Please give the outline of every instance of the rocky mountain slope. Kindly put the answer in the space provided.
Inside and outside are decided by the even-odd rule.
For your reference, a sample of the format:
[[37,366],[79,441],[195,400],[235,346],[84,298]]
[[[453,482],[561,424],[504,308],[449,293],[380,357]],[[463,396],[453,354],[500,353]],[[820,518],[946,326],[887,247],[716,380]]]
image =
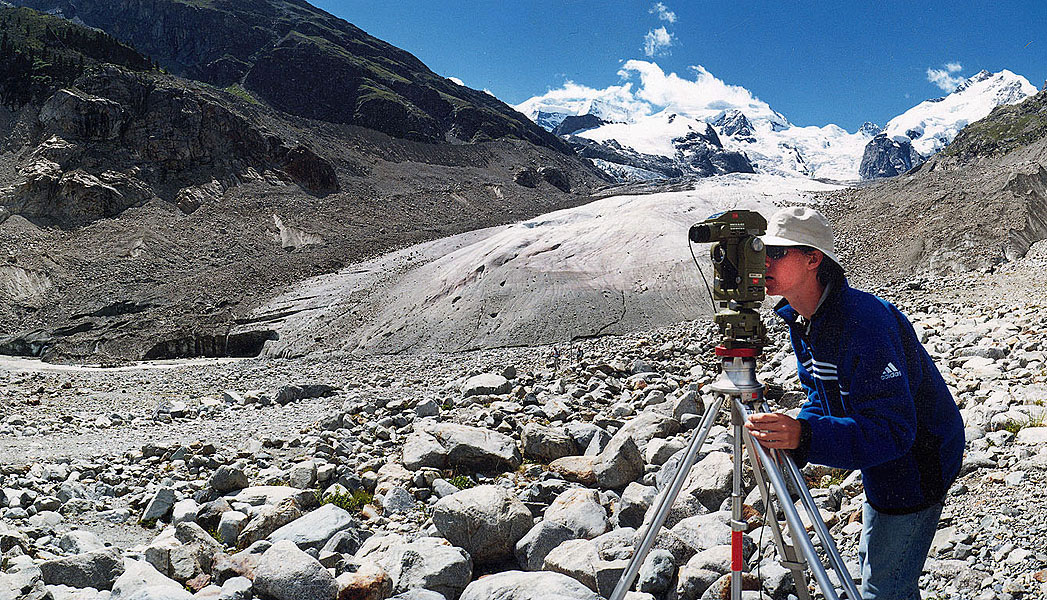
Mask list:
[[236,86],[276,109],[299,117],[368,127],[400,138],[428,141],[454,140],[476,142],[508,137],[567,152],[565,144],[489,94],[461,86],[432,72],[413,55],[371,36],[347,22],[300,0],[210,0],[206,1],[134,0],[115,3],[108,0],[17,0],[14,4],[54,13],[103,30],[139,49],[176,75],[223,87]]
[[[244,95],[151,70],[151,61],[98,32],[23,9],[6,8],[4,13],[44,25],[31,28],[13,17],[0,22],[20,31],[37,31],[32,41],[38,67],[46,56],[75,70],[64,78],[52,78],[32,98],[5,96],[0,120],[0,250],[6,261],[0,267],[0,346],[5,353],[97,360],[256,353],[263,338],[229,336],[232,322],[283,286],[398,246],[524,218],[587,201],[589,192],[602,181],[587,163],[555,149],[509,138],[469,144],[432,143],[395,138],[369,128],[302,119],[276,110]],[[109,58],[92,58],[93,45],[74,56],[65,40],[67,28],[82,37],[112,44]],[[103,62],[117,55],[115,47],[135,58],[120,65]]]
[[1023,256],[1034,242],[1047,238],[1047,129],[1044,125],[1045,92],[1041,92],[1021,103],[997,107],[989,116],[965,128],[950,147],[906,175],[870,185],[831,193],[823,200],[846,244],[843,256],[856,272],[871,276],[887,272],[902,274],[920,271],[934,273],[988,269]]

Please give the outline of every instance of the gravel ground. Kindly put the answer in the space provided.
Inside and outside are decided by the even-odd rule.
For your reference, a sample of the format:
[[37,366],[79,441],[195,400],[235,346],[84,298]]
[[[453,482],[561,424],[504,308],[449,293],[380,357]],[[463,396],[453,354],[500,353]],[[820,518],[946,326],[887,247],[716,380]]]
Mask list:
[[[521,383],[514,395],[533,389],[579,389],[580,407],[569,420],[596,422],[620,408],[611,397],[586,404],[585,388],[593,395],[592,365],[649,361],[683,386],[695,376],[691,366],[704,363],[705,373],[714,372],[717,364],[702,352],[713,334],[708,323],[683,323],[654,331],[585,340],[557,347],[515,348],[453,354],[364,357],[334,354],[303,359],[205,360],[143,364],[120,368],[67,367],[17,359],[0,360],[0,472],[8,483],[45,465],[100,471],[110,468],[126,480],[128,493],[111,498],[99,511],[70,512],[63,526],[91,530],[117,548],[147,545],[157,532],[137,525],[135,515],[163,475],[151,471],[165,464],[144,458],[143,448],[197,448],[211,443],[221,455],[250,459],[252,477],[262,477],[270,467],[285,473],[292,464],[316,455],[318,447],[333,441],[323,421],[346,407],[372,406],[370,414],[350,413],[366,445],[353,467],[363,472],[396,462],[411,420],[396,420],[427,400],[456,407],[447,418],[511,432],[520,425],[491,408],[460,402],[459,386],[471,375],[515,369]],[[953,487],[924,581],[926,595],[944,598],[1043,598],[1047,578],[1047,469],[1047,441],[1023,440],[1007,430],[1005,419],[1025,415],[1029,427],[1047,398],[1047,372],[1040,357],[1047,348],[1047,304],[1040,279],[1047,265],[1047,246],[1041,243],[1024,259],[983,274],[865,284],[898,303],[929,336],[927,345],[953,387],[968,424],[980,433],[969,435],[967,460],[979,462]],[[782,326],[774,326],[775,345],[766,350],[760,377],[796,392]],[[376,518],[374,529],[416,534],[430,526],[428,507],[407,514]],[[854,560],[858,533],[846,521],[856,507],[844,499],[833,531],[846,557]],[[289,384],[322,384],[335,388],[333,395],[298,399],[285,405],[270,401]],[[975,364],[961,349],[1005,348],[1009,357]],[[531,466],[511,476],[520,489],[544,476]],[[191,486],[207,477],[207,466],[183,476]],[[132,517],[119,524],[107,515],[125,508]],[[0,523],[19,523],[2,509]]]

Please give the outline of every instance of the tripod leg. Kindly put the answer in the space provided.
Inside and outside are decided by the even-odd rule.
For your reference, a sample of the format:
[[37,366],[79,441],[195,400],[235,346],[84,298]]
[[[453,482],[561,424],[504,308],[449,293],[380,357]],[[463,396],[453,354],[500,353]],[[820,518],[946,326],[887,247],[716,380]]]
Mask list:
[[[791,571],[799,600],[809,600],[808,581],[806,575],[807,564],[798,554],[795,546],[786,543],[782,535],[781,528],[771,502],[772,498],[766,479],[763,466],[753,446],[754,442],[751,436],[745,435],[745,442],[752,464],[757,486],[764,501],[767,521],[772,533],[772,537],[779,554],[780,564]],[[777,502],[791,501],[790,497]]]
[[667,518],[671,508],[687,480],[691,467],[695,464],[699,450],[703,445],[715,421],[721,402],[712,402],[706,409],[699,427],[690,441],[686,454],[679,464],[676,475],[660,496],[654,516],[621,578],[610,596],[610,600],[623,600],[627,592],[631,588],[640,567],[653,546],[658,533]]
[[[841,600],[819,557],[811,539],[803,525],[795,506],[790,502],[784,500],[790,497],[785,479],[779,469],[778,464],[764,448],[757,443],[753,442],[752,447],[755,451],[771,483],[777,497],[781,500],[781,507],[785,515],[793,543],[797,545],[806,559],[814,577],[827,600]],[[743,416],[748,417],[748,410],[736,399],[735,404]],[[810,515],[812,521],[820,518],[820,514],[816,512]],[[850,577],[845,571],[837,575],[842,579]],[[856,596],[850,600],[857,600]]]
[[820,517],[814,519],[814,515],[819,515],[817,506],[795,462],[788,455],[782,454],[781,459],[785,466],[786,472],[794,481],[806,510],[812,515],[812,523],[822,547],[832,564],[833,568],[845,589],[848,597],[858,600],[860,596],[856,586],[847,569],[844,561],[826,525]]
[[742,431],[744,422],[738,409],[732,405],[731,412],[734,437],[733,442],[733,477],[731,501],[732,506],[731,535],[732,558],[731,565],[731,600],[741,600],[742,584],[742,573],[744,565],[743,542],[743,534],[747,528],[747,523],[743,520],[742,509]]
[[[778,455],[779,463],[784,465],[784,472],[793,482],[800,495],[801,501],[811,518],[812,524],[818,539],[841,583],[847,593],[848,598],[858,600],[860,595],[841,555],[827,527],[821,518],[816,504],[799,469],[788,453],[780,452]],[[770,410],[765,403],[763,410]]]

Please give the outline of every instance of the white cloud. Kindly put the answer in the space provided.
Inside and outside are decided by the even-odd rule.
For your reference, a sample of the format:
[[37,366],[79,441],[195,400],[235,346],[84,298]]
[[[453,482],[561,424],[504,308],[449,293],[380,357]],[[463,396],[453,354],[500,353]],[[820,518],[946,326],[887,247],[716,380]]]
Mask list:
[[644,47],[644,52],[646,56],[651,57],[666,54],[669,48],[674,44],[675,36],[667,31],[664,26],[649,31],[645,36]]
[[456,77],[451,76],[446,78],[460,86],[465,86],[464,82],[460,79]]
[[580,115],[592,112],[599,113],[605,120],[632,122],[636,117],[650,114],[650,107],[648,103],[636,97],[632,89],[632,84],[628,83],[618,86],[613,85],[603,89],[596,89],[567,80],[561,88],[548,90],[545,94],[533,97],[516,106],[517,110],[533,117],[539,111]]
[[675,23],[677,18],[675,13],[669,9],[663,2],[656,2],[649,11],[650,14],[657,14],[659,19],[671,23]]
[[631,59],[625,63],[618,75],[627,79],[637,75],[640,81],[636,94],[638,98],[660,109],[664,109],[699,118],[727,109],[736,108],[746,113],[750,118],[764,116],[769,118],[774,114],[768,105],[754,96],[744,87],[726,84],[700,65],[690,67],[696,78],[692,81],[681,77],[675,73],[665,73],[656,63]]
[[532,98],[514,107],[519,111],[533,117],[539,111],[581,115],[591,111],[607,120],[630,123],[663,110],[699,119],[711,118],[728,109],[739,109],[751,119],[765,119],[786,124],[785,120],[745,88],[724,83],[701,66],[690,67],[695,79],[690,80],[673,73],[665,73],[656,63],[639,60],[629,60],[623,64],[618,74],[623,80],[622,84],[596,89],[568,81],[561,87]]
[[953,62],[944,65],[944,68],[938,69],[927,68],[927,80],[937,86],[944,91],[951,92],[955,90],[958,85],[964,81],[964,77],[958,74],[963,68],[961,64]]

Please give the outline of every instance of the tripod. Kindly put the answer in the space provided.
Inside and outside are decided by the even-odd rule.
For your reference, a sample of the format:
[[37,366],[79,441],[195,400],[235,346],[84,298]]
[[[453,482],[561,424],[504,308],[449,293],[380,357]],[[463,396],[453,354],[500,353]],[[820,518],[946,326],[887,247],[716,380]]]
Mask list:
[[[660,496],[653,519],[609,600],[622,600],[633,583],[642,563],[654,545],[656,538],[685,482],[712,427],[721,405],[730,407],[734,441],[731,535],[731,600],[740,600],[742,592],[742,573],[744,565],[742,535],[748,529],[742,514],[742,466],[741,455],[743,442],[748,452],[781,564],[792,572],[799,600],[810,600],[805,570],[808,565],[826,600],[840,600],[840,596],[820,559],[789,493],[789,483],[799,492],[800,500],[848,600],[861,600],[858,591],[805,483],[800,470],[786,452],[764,449],[743,426],[752,411],[767,412],[769,408],[763,398],[764,387],[755,379],[757,349],[716,347],[716,354],[722,358],[723,374],[710,388],[721,395],[723,401],[712,403],[708,406],[671,483]],[[787,543],[772,507],[769,484],[785,517],[792,544]]]

